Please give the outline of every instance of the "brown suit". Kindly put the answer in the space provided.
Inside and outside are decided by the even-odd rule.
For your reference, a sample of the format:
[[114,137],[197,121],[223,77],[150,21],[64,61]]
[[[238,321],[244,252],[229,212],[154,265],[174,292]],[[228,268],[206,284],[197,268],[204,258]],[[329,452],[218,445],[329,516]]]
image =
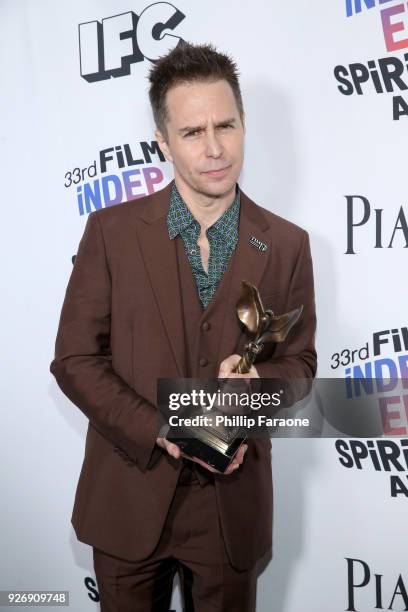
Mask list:
[[[177,482],[181,465],[156,446],[156,378],[217,377],[220,361],[234,353],[241,353],[247,338],[240,328],[235,312],[243,278],[258,286],[265,305],[278,314],[304,304],[304,315],[283,344],[265,349],[256,365],[261,377],[314,377],[316,369],[316,355],[314,346],[315,314],[312,264],[307,233],[295,225],[256,205],[241,190],[241,208],[238,244],[215,295],[202,315],[196,336],[192,339],[182,317],[190,298],[180,295],[176,241],[169,240],[166,218],[170,197],[171,184],[151,196],[94,212],[89,216],[68,285],[60,319],[54,359],[50,367],[61,389],[89,419],[84,460],[76,493],[72,522],[79,540],[124,559],[136,561],[145,559],[158,543]],[[215,485],[221,523],[231,565],[240,570],[251,568],[258,558],[272,546],[272,517],[271,446],[269,440],[251,440],[242,467],[230,476],[217,476]],[[198,300],[192,277],[182,290],[189,291],[191,300]],[[250,244],[251,235],[268,245],[265,253]],[[187,372],[186,345],[189,351],[190,372]],[[210,321],[210,328],[201,324]]]

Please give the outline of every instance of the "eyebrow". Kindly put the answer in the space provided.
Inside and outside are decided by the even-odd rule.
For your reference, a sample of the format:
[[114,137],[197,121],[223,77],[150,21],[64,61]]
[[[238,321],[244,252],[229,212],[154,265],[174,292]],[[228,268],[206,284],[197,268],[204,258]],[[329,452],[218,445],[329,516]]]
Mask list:
[[[205,125],[199,125],[195,126],[187,126],[179,129],[178,131],[180,134],[189,132],[190,131],[194,131],[204,129]],[[235,124],[237,119],[233,118],[229,118],[224,120],[223,120],[216,123],[215,127],[219,127],[224,125],[227,124]]]

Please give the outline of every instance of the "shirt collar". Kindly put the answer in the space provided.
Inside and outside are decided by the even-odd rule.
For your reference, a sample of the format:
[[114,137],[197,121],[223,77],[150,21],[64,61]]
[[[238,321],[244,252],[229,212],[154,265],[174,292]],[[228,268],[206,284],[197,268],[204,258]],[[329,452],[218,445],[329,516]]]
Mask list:
[[167,225],[170,239],[174,238],[192,223],[196,221],[190,210],[188,208],[180,194],[174,181],[171,192],[169,210],[167,216]]
[[[174,238],[192,223],[198,223],[187,206],[179,192],[174,181],[172,188],[169,209],[167,216],[167,225],[170,239]],[[240,205],[240,189],[238,183],[236,186],[236,194],[233,202],[224,212],[221,216],[207,231],[212,235],[219,235],[222,239],[228,243],[234,243],[238,232]]]

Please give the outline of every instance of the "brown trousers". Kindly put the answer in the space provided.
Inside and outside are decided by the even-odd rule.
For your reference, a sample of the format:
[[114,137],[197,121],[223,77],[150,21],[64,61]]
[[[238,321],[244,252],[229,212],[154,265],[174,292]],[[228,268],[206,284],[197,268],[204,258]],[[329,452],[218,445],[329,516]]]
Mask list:
[[248,571],[240,572],[231,567],[225,549],[219,523],[214,484],[211,476],[205,477],[189,466],[192,462],[186,462],[186,466],[182,471],[158,546],[152,555],[144,561],[132,562],[121,559],[94,548],[94,568],[100,596],[101,612],[169,612],[175,573],[179,574],[181,591],[185,612],[255,612],[257,575],[256,566]]

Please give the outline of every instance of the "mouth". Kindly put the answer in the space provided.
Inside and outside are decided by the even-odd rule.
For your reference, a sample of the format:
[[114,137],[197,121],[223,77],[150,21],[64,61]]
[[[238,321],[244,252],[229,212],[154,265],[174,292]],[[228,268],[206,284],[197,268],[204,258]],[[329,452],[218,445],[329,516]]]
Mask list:
[[213,170],[202,172],[205,176],[220,177],[224,177],[228,172],[231,167],[231,165],[229,165],[222,168],[215,170]]

